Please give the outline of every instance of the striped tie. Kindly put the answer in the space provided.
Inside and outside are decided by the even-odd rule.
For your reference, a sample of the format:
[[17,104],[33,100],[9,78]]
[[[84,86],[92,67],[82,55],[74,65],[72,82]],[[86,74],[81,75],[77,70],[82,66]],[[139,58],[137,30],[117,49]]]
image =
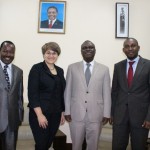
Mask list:
[[4,68],[3,72],[4,72],[5,77],[7,84],[8,89],[10,89],[10,82],[7,70],[8,66],[9,65],[5,65]]

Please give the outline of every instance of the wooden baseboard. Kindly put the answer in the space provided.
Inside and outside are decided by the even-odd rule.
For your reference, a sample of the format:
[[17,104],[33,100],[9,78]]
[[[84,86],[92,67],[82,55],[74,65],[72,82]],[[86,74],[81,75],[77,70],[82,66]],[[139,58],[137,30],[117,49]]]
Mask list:
[[56,134],[53,142],[53,146],[55,150],[65,150],[66,148],[66,136],[62,131],[58,130]]
[[72,150],[72,143],[66,143],[66,150]]

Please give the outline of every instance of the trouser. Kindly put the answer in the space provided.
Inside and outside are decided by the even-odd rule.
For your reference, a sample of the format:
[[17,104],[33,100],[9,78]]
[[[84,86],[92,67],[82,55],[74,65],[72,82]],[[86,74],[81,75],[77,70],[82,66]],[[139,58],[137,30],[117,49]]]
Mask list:
[[99,122],[91,122],[89,121],[87,113],[86,113],[85,117],[83,121],[74,121],[73,118],[70,124],[70,128],[72,143],[72,150],[82,150],[82,146],[85,136],[86,138],[87,150],[98,150],[98,146],[100,133],[101,132],[102,124]]
[[34,137],[35,143],[35,150],[48,150],[50,147],[54,139],[56,133],[58,129],[60,124],[61,114],[61,113],[45,114],[44,114],[48,121],[48,125],[46,129],[44,129],[41,127],[39,125],[36,115],[33,111],[34,110],[30,110],[29,115],[29,121],[32,132]]
[[113,137],[112,146],[112,150],[126,150],[127,146],[128,146],[129,138],[131,139],[131,144],[132,150],[144,150],[148,149],[146,147],[147,144],[146,144],[148,136],[148,132],[149,130],[143,127],[142,126],[142,122],[141,125],[137,125],[137,123],[133,123],[133,122],[130,117],[128,111],[128,105],[126,108],[126,112],[124,117],[122,118],[122,122],[120,123],[119,124],[114,121],[113,128]]
[[5,131],[1,133],[0,134],[0,150],[16,150],[16,146],[18,134],[18,129],[14,130],[16,131],[11,131],[9,127],[7,127]]

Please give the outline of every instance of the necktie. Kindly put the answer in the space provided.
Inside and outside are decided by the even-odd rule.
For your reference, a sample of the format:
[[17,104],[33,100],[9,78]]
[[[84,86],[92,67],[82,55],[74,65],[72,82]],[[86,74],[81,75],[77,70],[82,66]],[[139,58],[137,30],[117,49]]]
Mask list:
[[86,64],[87,66],[85,73],[85,75],[87,86],[89,84],[90,76],[91,78],[91,73],[89,68],[91,64],[88,63]]
[[4,68],[3,72],[4,72],[5,77],[7,84],[8,89],[10,89],[10,82],[7,70],[8,66],[9,65],[5,65]]
[[133,79],[133,69],[132,64],[133,66],[134,60],[133,62],[129,62],[128,76],[128,87],[130,87]]
[[52,21],[50,21],[49,28],[52,28]]

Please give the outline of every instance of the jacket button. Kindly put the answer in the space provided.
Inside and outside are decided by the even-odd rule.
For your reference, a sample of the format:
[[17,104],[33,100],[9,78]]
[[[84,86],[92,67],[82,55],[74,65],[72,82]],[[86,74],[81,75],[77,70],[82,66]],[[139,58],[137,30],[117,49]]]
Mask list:
[[85,93],[90,93],[88,91]]
[[87,101],[84,102],[87,103]]

